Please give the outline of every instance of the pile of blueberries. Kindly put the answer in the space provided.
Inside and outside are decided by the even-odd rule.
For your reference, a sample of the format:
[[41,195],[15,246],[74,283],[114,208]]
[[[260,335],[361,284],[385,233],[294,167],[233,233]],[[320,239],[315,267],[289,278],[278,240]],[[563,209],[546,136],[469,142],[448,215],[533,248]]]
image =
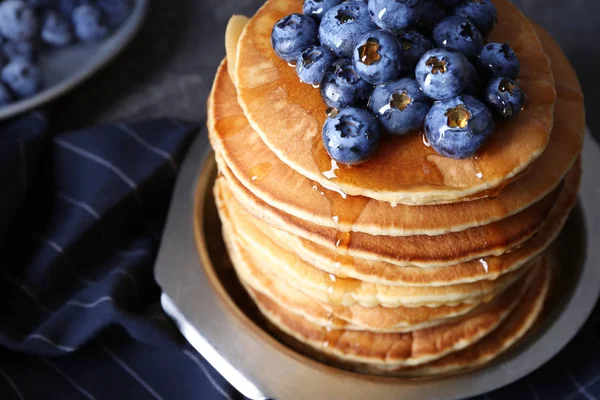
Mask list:
[[0,107],[24,98],[31,97],[43,88],[42,73],[37,62],[40,52],[68,46],[77,42],[90,42],[102,40],[121,24],[131,12],[133,0],[5,0],[0,2]]
[[526,97],[515,81],[520,71],[520,62],[509,44],[487,43],[486,37],[497,24],[497,9],[490,0],[304,0],[304,14],[292,14],[278,21],[273,28],[271,42],[277,55],[295,68],[301,81],[320,89],[323,100],[329,108],[322,134],[325,147],[331,157],[341,163],[351,165],[362,163],[372,157],[378,149],[382,130],[392,135],[405,135],[424,129],[426,138],[424,142],[443,156],[460,159],[472,157],[491,135],[495,127],[493,114],[502,119],[514,117],[523,109]]

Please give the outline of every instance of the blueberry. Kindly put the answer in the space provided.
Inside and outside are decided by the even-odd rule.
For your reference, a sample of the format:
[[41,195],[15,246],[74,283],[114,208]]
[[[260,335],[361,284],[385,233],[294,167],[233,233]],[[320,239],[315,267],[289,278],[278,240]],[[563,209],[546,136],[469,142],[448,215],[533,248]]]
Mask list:
[[362,36],[356,43],[353,54],[353,64],[355,69],[361,77],[368,82],[375,85],[392,82],[400,77],[402,65],[401,58],[401,49],[398,41],[394,35],[385,31],[373,31]]
[[59,47],[68,45],[73,39],[73,34],[70,23],[59,13],[52,11],[48,11],[43,22],[41,33],[41,40],[52,46]]
[[301,81],[315,86],[320,84],[324,76],[326,71],[336,60],[336,56],[327,48],[313,45],[304,50],[297,60],[296,67],[296,71]]
[[511,47],[507,44],[493,43],[488,43],[483,49],[477,59],[477,67],[480,73],[487,77],[507,77],[515,79],[519,76],[520,70],[520,63],[518,58]]
[[73,12],[72,17],[75,33],[78,39],[83,42],[88,42],[101,40],[107,36],[109,31],[105,23],[101,12],[97,7],[90,5],[80,5]]
[[271,40],[272,46],[278,56],[289,63],[295,63],[303,50],[317,42],[317,23],[311,18],[302,14],[291,14],[278,21],[275,25],[272,31]]
[[13,102],[14,98],[9,88],[5,84],[0,82],[0,106],[5,106]]
[[416,79],[420,86],[422,91],[429,97],[436,100],[441,100],[451,98],[456,96],[463,92],[470,82],[470,73],[469,62],[464,55],[453,49],[447,49],[435,48],[425,53],[417,64],[415,73]]
[[23,41],[31,39],[36,35],[38,27],[38,23],[33,9],[24,2],[19,0],[7,0],[0,3],[0,33],[7,39],[15,41]]
[[390,134],[397,135],[404,135],[408,133],[416,131],[422,128],[426,116],[431,106],[429,101],[419,88],[418,84],[414,79],[404,78],[400,80],[386,85],[377,86],[372,95],[369,102],[369,107],[373,114],[377,115],[380,123]]
[[354,165],[362,163],[372,157],[379,147],[380,133],[380,128],[376,119],[371,113],[364,109],[352,108],[347,108],[340,111],[335,117],[327,119],[322,130],[322,139],[325,147],[331,158],[343,164],[350,165]]
[[454,9],[454,15],[468,18],[473,22],[483,35],[486,35],[492,31],[498,21],[497,10],[491,0],[465,0]]
[[363,34],[378,29],[370,17],[366,3],[360,0],[342,3],[326,12],[321,21],[319,29],[319,37],[322,45],[329,48],[340,58],[351,58],[355,43]]
[[37,93],[41,88],[42,81],[41,72],[35,65],[23,59],[15,59],[2,69],[1,80],[8,85],[14,94],[19,98],[24,98],[29,97]]
[[132,8],[131,0],[96,0],[96,6],[102,11],[107,23],[110,27],[115,28],[121,25],[127,18],[131,12]]
[[420,29],[428,33],[430,33],[435,26],[443,19],[447,16],[443,8],[436,0],[424,0],[422,7],[423,11],[421,20],[419,24]]
[[431,50],[434,46],[433,42],[427,37],[416,31],[404,31],[396,35],[400,44],[402,55],[402,64],[404,72],[412,71],[417,63],[426,51]]
[[489,83],[484,90],[483,99],[497,115],[503,118],[512,118],[521,112],[526,101],[526,97],[516,82],[510,78],[495,78],[489,82]]
[[326,72],[321,84],[321,94],[325,102],[329,107],[338,108],[338,109],[355,106],[362,106],[366,105],[373,89],[372,85],[362,79],[354,68],[350,59],[340,59],[332,64],[332,65]]
[[325,13],[332,8],[340,4],[346,0],[304,0],[303,13],[310,16],[314,18],[318,21],[320,21]]
[[440,154],[446,157],[461,159],[473,156],[481,147],[494,131],[494,122],[491,114],[485,104],[470,95],[462,95],[451,99],[435,103],[427,115],[425,122],[425,131],[426,137],[431,146]]
[[424,12],[423,5],[423,0],[368,0],[368,4],[369,12],[373,20],[380,28],[392,31],[398,31],[403,29],[414,28],[421,20]]
[[469,59],[475,60],[483,48],[483,37],[474,24],[466,18],[453,16],[444,19],[434,28],[433,35],[433,39],[437,46],[442,47],[448,47],[453,48],[461,52]]
[[5,57],[9,60],[19,59],[23,59],[32,62],[36,61],[39,48],[38,41],[21,41],[23,42],[7,41],[2,46],[2,51]]

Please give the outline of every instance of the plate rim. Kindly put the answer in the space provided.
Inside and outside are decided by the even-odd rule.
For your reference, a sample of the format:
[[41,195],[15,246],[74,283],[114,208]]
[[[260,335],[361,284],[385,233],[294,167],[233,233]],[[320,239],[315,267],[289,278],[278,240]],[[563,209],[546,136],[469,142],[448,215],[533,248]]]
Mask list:
[[107,51],[106,55],[97,62],[89,65],[89,66],[78,71],[68,78],[42,90],[41,92],[29,98],[18,101],[9,105],[0,108],[0,121],[8,119],[43,105],[58,98],[76,87],[96,73],[109,63],[124,50],[127,45],[131,43],[142,26],[149,9],[150,0],[134,0],[135,5],[131,13],[123,25],[109,36],[106,40],[113,40],[115,45]]
[[[483,394],[507,385],[529,374],[547,362],[562,350],[579,331],[591,314],[600,294],[600,268],[595,268],[600,250],[592,245],[594,238],[600,238],[600,190],[594,188],[593,171],[600,169],[600,148],[587,129],[582,153],[583,173],[580,201],[586,223],[586,258],[572,296],[565,304],[562,311],[544,331],[539,332],[535,341],[500,365],[438,380],[418,381],[366,377],[331,368],[324,370],[293,356],[270,343],[247,326],[237,315],[233,315],[206,274],[196,248],[193,217],[198,206],[196,197],[198,181],[201,177],[203,168],[212,153],[204,129],[199,133],[186,158],[176,185],[165,231],[156,264],[155,278],[163,290],[163,304],[166,311],[176,322],[184,335],[234,387],[248,397],[255,399],[274,398],[276,393],[286,390],[286,398],[316,398],[312,385],[296,385],[287,378],[292,370],[295,381],[300,375],[319,386],[336,381],[335,387],[320,390],[322,397],[341,396],[345,398],[363,397],[367,389],[369,395],[384,398],[397,398],[400,394],[416,399],[442,398],[449,400]],[[265,358],[269,359],[269,374],[256,366]],[[248,351],[249,347],[260,351],[260,355],[254,358]],[[295,397],[290,397],[290,387],[294,387]],[[193,305],[203,303],[202,310]],[[247,381],[241,385],[239,375]],[[232,343],[231,332],[233,328],[235,339]]]

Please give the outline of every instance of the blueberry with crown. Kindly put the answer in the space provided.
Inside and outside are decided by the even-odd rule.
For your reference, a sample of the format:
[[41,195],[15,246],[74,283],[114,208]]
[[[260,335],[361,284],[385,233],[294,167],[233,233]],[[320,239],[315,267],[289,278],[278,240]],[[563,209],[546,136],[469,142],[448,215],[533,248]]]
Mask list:
[[380,128],[376,119],[369,111],[359,108],[347,108],[342,110],[335,116],[326,120],[322,132],[322,139],[326,150],[332,159],[346,165],[356,165],[364,162],[373,157],[379,146],[380,136]]
[[516,82],[510,78],[504,77],[506,78],[496,78],[490,81],[484,90],[484,100],[499,117],[506,118],[512,118],[521,112],[526,101],[526,97]]
[[318,21],[320,21],[325,13],[332,8],[340,4],[346,0],[304,0],[303,13],[314,18]]
[[425,122],[425,134],[432,148],[441,155],[456,159],[464,159],[473,156],[481,147],[494,131],[494,122],[491,114],[485,104],[470,95],[462,95],[453,98],[435,103],[427,115]]
[[478,57],[476,64],[479,71],[483,76],[490,77],[507,77],[515,79],[519,76],[520,70],[520,62],[517,56],[511,47],[507,44],[494,43],[490,43],[485,45]]
[[378,27],[391,31],[397,31],[416,27],[422,19],[424,11],[424,0],[368,0],[368,6],[371,17]]
[[355,106],[365,106],[373,90],[373,86],[363,79],[362,79],[354,68],[351,60],[347,59],[340,59],[333,63],[326,72],[320,86],[322,98],[329,107],[338,108],[338,109]]
[[469,66],[469,62],[464,55],[453,49],[435,48],[425,53],[417,64],[415,74],[417,80],[423,93],[432,99],[437,100],[443,100],[457,96],[463,92],[469,85],[471,76]]
[[380,123],[387,132],[393,135],[405,135],[420,129],[431,106],[429,99],[423,93],[420,89],[418,84],[414,79],[404,78],[400,80],[389,84],[376,87],[369,101],[369,107],[372,113],[376,115]]
[[336,60],[336,56],[327,48],[313,45],[304,50],[299,57],[296,64],[296,71],[301,81],[314,86],[320,85],[326,71]]
[[491,0],[466,0],[454,7],[454,15],[467,18],[474,23],[483,35],[489,34],[494,28],[498,21],[497,9]]
[[394,35],[385,31],[373,31],[362,36],[356,43],[353,53],[353,64],[356,71],[363,79],[372,84],[377,85],[391,82],[399,78],[402,68],[401,53],[401,49],[398,41]]
[[317,33],[318,29],[317,24],[314,19],[302,14],[291,14],[278,21],[275,25],[272,31],[271,40],[272,46],[278,56],[289,63],[295,63],[303,50],[317,43]]
[[443,47],[454,48],[462,53],[471,60],[475,60],[480,53],[483,47],[483,37],[477,28],[469,19],[461,17],[452,16],[444,19],[433,29],[433,39],[438,47]]
[[379,29],[370,17],[366,2],[358,0],[342,3],[326,12],[321,21],[319,28],[319,38],[322,45],[330,49],[340,58],[351,58],[355,43],[360,37],[368,32]]

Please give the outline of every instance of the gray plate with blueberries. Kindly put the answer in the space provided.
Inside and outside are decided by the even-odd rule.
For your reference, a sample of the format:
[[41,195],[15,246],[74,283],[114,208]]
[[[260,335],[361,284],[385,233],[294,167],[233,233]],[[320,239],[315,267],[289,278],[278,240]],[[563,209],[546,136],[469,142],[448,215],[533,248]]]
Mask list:
[[143,23],[150,0],[6,0],[0,3],[0,33],[2,69],[0,76],[0,121],[45,104],[67,92],[99,70],[116,56],[133,38]]

